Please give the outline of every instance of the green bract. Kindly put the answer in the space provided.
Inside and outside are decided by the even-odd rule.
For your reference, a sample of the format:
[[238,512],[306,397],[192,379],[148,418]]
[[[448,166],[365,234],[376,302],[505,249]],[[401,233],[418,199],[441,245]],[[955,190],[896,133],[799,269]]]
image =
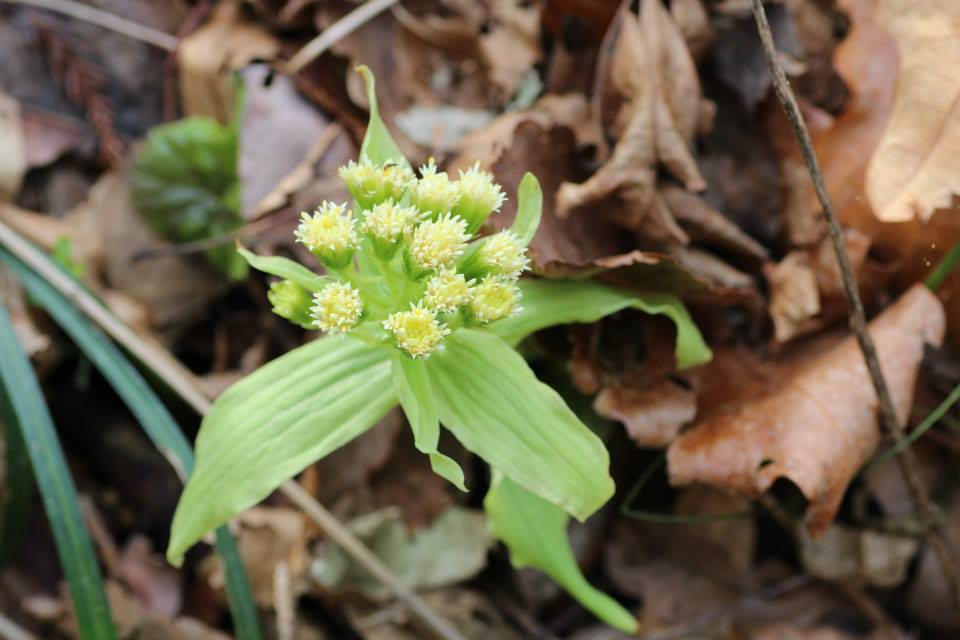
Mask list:
[[[372,75],[363,67],[372,114],[359,159],[340,170],[355,204],[324,203],[313,213],[304,213],[295,236],[327,270],[323,277],[285,258],[256,256],[240,248],[249,265],[283,279],[268,294],[277,314],[328,334],[274,360],[224,392],[204,420],[196,444],[197,466],[183,493],[174,518],[167,558],[179,565],[185,551],[204,534],[265,497],[287,479],[373,426],[390,409],[400,403],[411,425],[417,449],[428,455],[434,471],[464,491],[464,473],[455,461],[437,450],[442,424],[467,448],[491,464],[500,478],[487,502],[496,507],[495,532],[512,548],[516,561],[545,568],[578,598],[590,590],[569,576],[577,572],[563,535],[566,514],[585,520],[612,496],[614,489],[605,445],[530,368],[513,347],[528,334],[556,323],[591,322],[628,306],[670,317],[678,327],[677,358],[683,367],[709,359],[710,353],[679,300],[663,294],[638,295],[592,282],[517,280],[529,263],[525,252],[539,225],[542,197],[536,178],[527,173],[518,188],[516,220],[510,229],[480,238],[475,233],[499,208],[505,196],[490,175],[475,167],[453,179],[430,162],[415,175],[378,116]],[[519,530],[542,527],[550,532],[550,548],[533,555]],[[586,604],[613,624],[627,629],[623,610]],[[528,519],[504,524],[504,511],[512,504],[522,505]],[[512,489],[506,499],[495,492],[508,480]]]

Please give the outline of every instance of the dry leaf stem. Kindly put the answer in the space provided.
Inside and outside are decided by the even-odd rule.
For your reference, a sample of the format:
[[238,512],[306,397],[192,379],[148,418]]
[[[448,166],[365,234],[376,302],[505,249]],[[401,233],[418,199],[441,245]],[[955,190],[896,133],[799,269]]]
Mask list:
[[281,69],[287,73],[293,75],[303,69],[331,46],[396,3],[399,0],[369,0],[344,16],[306,44]]
[[[212,402],[200,388],[191,372],[159,344],[147,341],[111,313],[78,283],[55,267],[20,235],[6,224],[0,222],[0,244],[34,270],[96,324],[159,377],[185,401],[201,415],[207,415]],[[450,623],[435,612],[408,586],[385,565],[330,512],[293,479],[280,486],[280,491],[301,509],[332,540],[343,548],[362,567],[387,587],[422,622],[441,640],[467,640]]]
[[3,0],[13,4],[20,4],[48,10],[68,16],[78,20],[90,23],[139,41],[147,43],[170,52],[176,51],[179,40],[176,36],[86,5],[72,0]]
[[[771,30],[761,0],[752,0],[752,9],[770,68],[774,89],[782,105],[799,144],[824,215],[840,271],[845,296],[849,307],[850,323],[864,357],[870,377],[878,399],[881,426],[896,442],[904,439],[904,430],[897,417],[892,399],[882,371],[874,342],[867,330],[867,323],[855,275],[844,243],[843,234],[824,181],[808,130],[785,73],[778,59]],[[960,575],[954,554],[942,530],[939,513],[931,501],[928,489],[919,474],[916,459],[911,449],[907,448],[897,458],[900,469],[908,485],[912,499],[929,532],[928,539],[952,594],[955,605],[960,609]]]

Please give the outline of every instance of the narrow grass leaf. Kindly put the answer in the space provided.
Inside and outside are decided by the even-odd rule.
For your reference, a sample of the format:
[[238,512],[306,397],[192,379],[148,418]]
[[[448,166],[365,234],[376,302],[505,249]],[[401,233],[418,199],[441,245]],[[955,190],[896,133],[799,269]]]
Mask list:
[[117,637],[103,588],[101,575],[80,510],[76,491],[48,409],[29,361],[17,341],[10,318],[4,307],[0,305],[0,385],[26,443],[34,472],[68,586],[75,613],[79,637],[84,640],[109,640]]
[[34,499],[34,486],[28,452],[10,403],[6,401],[5,395],[0,395],[0,430],[3,434],[4,446],[4,467],[3,482],[5,499],[0,510],[0,565],[9,561],[15,549],[25,534]]
[[[127,405],[151,440],[184,481],[191,474],[194,465],[193,452],[180,427],[137,369],[121,351],[97,328],[92,325],[64,296],[37,274],[4,251],[0,251],[0,256],[16,273],[35,301],[45,308],[103,375]],[[237,553],[232,534],[223,526],[217,533],[217,547],[226,568],[226,589],[233,618],[236,637],[241,640],[257,640],[261,637],[256,611],[246,573]]]

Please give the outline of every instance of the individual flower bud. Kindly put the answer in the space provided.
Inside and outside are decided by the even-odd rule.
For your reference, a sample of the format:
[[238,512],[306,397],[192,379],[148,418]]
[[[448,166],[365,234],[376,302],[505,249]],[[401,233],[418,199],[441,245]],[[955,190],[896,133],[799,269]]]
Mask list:
[[493,276],[487,276],[478,284],[470,289],[470,296],[469,309],[478,321],[485,323],[493,322],[513,315],[520,310],[518,304],[520,296],[520,291],[514,282],[501,277]]
[[456,184],[458,191],[458,199],[452,211],[467,221],[469,231],[474,234],[494,211],[499,211],[506,197],[500,186],[494,182],[492,174],[480,170],[479,162],[465,172],[461,170],[459,179]]
[[392,258],[403,237],[409,233],[418,217],[419,213],[415,207],[404,207],[395,203],[391,198],[384,202],[376,205],[367,212],[361,225],[361,229],[370,240],[377,255],[384,260]]
[[426,291],[424,299],[427,307],[439,313],[447,313],[455,311],[459,306],[466,304],[469,300],[469,286],[464,276],[451,269],[444,269],[431,277],[427,280]]
[[414,174],[408,166],[391,163],[383,165],[376,165],[367,160],[357,163],[351,160],[348,164],[339,168],[339,175],[345,182],[350,193],[362,208],[369,208],[388,199],[392,199],[399,202],[407,190],[414,182]]
[[420,168],[421,176],[412,190],[411,202],[430,219],[449,213],[457,202],[460,196],[458,186],[450,180],[446,172],[439,172],[432,158]]
[[267,294],[269,300],[273,306],[272,311],[276,314],[302,327],[309,329],[315,328],[315,322],[311,314],[312,297],[310,292],[303,286],[290,280],[284,280],[272,284]]
[[408,268],[417,275],[447,267],[451,267],[464,250],[469,236],[466,231],[466,223],[460,218],[445,214],[437,219],[424,222],[413,231],[407,254]]
[[385,329],[395,338],[397,346],[405,351],[414,358],[425,358],[435,351],[444,337],[450,333],[449,329],[437,320],[435,313],[419,304],[411,306],[410,310],[392,313],[382,324]]
[[347,266],[352,259],[358,241],[352,216],[344,203],[340,205],[325,201],[312,215],[305,212],[301,212],[301,221],[295,232],[295,239],[306,247],[329,269],[338,270]]
[[352,329],[359,323],[363,310],[360,292],[349,283],[343,282],[337,282],[326,285],[320,292],[314,294],[311,314],[314,320],[314,326],[328,333],[344,333]]
[[468,256],[462,261],[461,270],[466,274],[472,277],[478,277],[490,274],[501,275],[511,279],[517,279],[529,266],[529,259],[526,254],[526,247],[514,233],[508,230],[504,230],[481,240],[475,251],[470,252]]

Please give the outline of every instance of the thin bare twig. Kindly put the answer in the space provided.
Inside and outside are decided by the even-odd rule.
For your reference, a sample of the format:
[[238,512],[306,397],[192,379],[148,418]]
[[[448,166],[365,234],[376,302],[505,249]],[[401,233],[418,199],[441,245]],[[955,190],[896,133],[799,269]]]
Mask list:
[[157,47],[171,52],[176,50],[179,42],[178,38],[165,32],[147,26],[80,3],[73,0],[1,0],[9,3],[25,5],[48,10],[99,26],[103,28],[125,36]]
[[291,75],[297,73],[313,61],[331,46],[396,3],[399,0],[369,0],[356,9],[344,16],[306,44],[285,64],[281,67],[283,71]]
[[[752,8],[769,65],[776,94],[782,104],[800,147],[826,220],[829,233],[840,270],[843,287],[849,309],[850,323],[864,357],[878,400],[881,426],[897,442],[904,438],[904,430],[898,418],[880,363],[876,347],[867,329],[867,323],[855,275],[844,243],[843,234],[829,195],[812,143],[810,135],[787,77],[778,59],[771,30],[761,0],[752,0]],[[919,474],[916,459],[911,449],[907,448],[896,460],[909,488],[912,499],[929,532],[928,540],[949,586],[956,606],[960,608],[960,575],[954,554],[943,532],[939,513],[931,501],[928,489]]]
[[36,640],[35,636],[22,628],[11,619],[0,613],[0,637],[4,640]]
[[[49,260],[9,226],[0,221],[0,244],[44,278],[74,305],[165,382],[168,386],[201,415],[206,415],[211,407],[211,401],[197,383],[193,374],[164,348],[141,337],[111,313],[78,283],[50,264]],[[441,640],[467,640],[450,623],[435,612],[407,585],[385,565],[329,511],[295,481],[289,480],[280,487],[280,491],[314,521],[327,536],[339,545],[362,567],[391,590],[395,596]]]

